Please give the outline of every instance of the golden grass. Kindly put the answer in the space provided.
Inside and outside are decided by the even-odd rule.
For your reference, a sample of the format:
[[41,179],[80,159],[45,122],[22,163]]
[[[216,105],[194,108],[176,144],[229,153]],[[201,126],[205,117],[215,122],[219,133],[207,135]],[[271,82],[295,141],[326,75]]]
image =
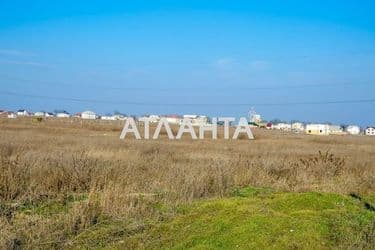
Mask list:
[[[0,119],[0,203],[2,207],[0,217],[1,235],[0,246],[36,245],[60,246],[69,244],[70,235],[77,235],[104,218],[128,218],[132,220],[140,220],[151,216],[156,217],[167,216],[174,213],[172,209],[161,214],[159,209],[154,209],[161,204],[167,204],[171,207],[183,203],[206,197],[222,197],[235,187],[254,186],[266,186],[281,190],[297,192],[304,191],[368,194],[375,192],[375,138],[360,136],[333,136],[325,137],[301,135],[254,129],[255,140],[214,140],[208,139],[195,141],[185,137],[181,141],[168,140],[164,132],[159,140],[135,140],[129,137],[125,140],[119,140],[119,135],[122,128],[122,122],[83,121],[71,119],[50,119],[39,122],[26,119]],[[51,201],[71,207],[67,213],[57,212],[47,216],[33,212],[26,216],[18,211],[26,206],[34,208]],[[89,196],[82,201],[75,198],[80,195]]]

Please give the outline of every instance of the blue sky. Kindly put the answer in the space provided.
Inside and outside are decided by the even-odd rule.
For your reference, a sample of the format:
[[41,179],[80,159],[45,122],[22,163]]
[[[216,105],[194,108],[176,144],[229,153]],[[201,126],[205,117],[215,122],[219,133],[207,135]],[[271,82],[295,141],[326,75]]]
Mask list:
[[[374,103],[366,103],[262,105],[375,99],[375,3],[371,1],[192,1],[185,3],[174,1],[0,1],[0,109],[28,108],[34,111],[43,110],[65,109],[73,113],[88,109],[107,114],[116,110],[131,114],[160,113],[200,113],[215,116],[244,116],[252,106],[267,119],[278,118],[286,120],[327,121],[338,123],[357,123],[363,126],[375,123]],[[208,105],[186,105],[182,104],[212,104]],[[224,104],[250,104],[246,105],[228,105]],[[71,99],[87,101],[78,102]]]

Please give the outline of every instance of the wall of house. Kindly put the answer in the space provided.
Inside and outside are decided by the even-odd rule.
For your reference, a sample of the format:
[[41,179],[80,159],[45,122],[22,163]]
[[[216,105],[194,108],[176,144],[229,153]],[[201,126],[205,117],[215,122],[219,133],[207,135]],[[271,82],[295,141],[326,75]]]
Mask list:
[[368,135],[375,136],[375,128],[368,128],[365,130],[365,134]]
[[305,130],[307,134],[318,135],[328,135],[329,133],[329,127],[328,125],[318,124],[310,124],[306,126],[306,130]]

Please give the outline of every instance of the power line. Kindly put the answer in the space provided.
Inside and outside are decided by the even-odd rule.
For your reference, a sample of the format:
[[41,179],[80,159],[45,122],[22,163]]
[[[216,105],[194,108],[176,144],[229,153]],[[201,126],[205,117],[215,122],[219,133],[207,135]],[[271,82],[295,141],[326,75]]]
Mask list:
[[[297,89],[323,87],[337,87],[350,86],[371,85],[374,83],[368,82],[342,82],[340,83],[331,83],[325,84],[321,83],[309,84],[282,85],[278,86],[277,85],[261,86],[230,86],[214,87],[206,86],[206,89],[212,91],[224,91],[226,92],[231,90],[242,91],[282,90],[285,89]],[[182,91],[197,90],[198,87],[200,90],[204,89],[204,86],[190,87],[140,87],[117,87],[100,84],[92,84],[88,87],[98,89],[113,90],[117,91],[121,90],[128,91],[157,91],[161,92]],[[33,81],[35,80],[11,76],[4,74],[0,74],[0,76],[13,80],[25,82],[53,85],[64,87],[74,87],[74,83],[65,82],[57,81],[58,82],[50,81]]]
[[375,103],[375,99],[365,99],[343,100],[315,101],[299,102],[259,103],[163,103],[141,102],[134,102],[114,101],[94,99],[85,99],[77,98],[61,97],[40,95],[24,94],[4,91],[0,91],[0,95],[4,95],[22,97],[49,100],[53,100],[64,101],[85,103],[96,104],[115,104],[137,106],[279,106],[302,105],[313,105],[336,104],[352,104],[371,103]]

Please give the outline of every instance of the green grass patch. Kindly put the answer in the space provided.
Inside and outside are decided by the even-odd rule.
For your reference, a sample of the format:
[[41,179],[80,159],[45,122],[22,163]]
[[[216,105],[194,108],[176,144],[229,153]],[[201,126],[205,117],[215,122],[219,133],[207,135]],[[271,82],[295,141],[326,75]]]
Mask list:
[[[189,204],[184,204],[174,208],[160,202],[152,204],[161,215],[140,219],[101,217],[96,224],[73,235],[68,236],[69,243],[66,247],[81,249],[111,248],[116,249],[213,249],[319,249],[346,248],[371,248],[374,244],[375,232],[375,212],[368,209],[363,201],[348,195],[312,192],[300,193],[278,192],[269,188],[236,188],[232,190],[229,197],[202,200]],[[66,198],[64,202],[50,201],[38,204],[25,204],[19,211],[20,213],[43,216],[47,216],[59,213],[69,213],[73,203],[85,201],[88,196],[77,195]],[[171,214],[173,209],[174,216],[160,216],[163,214]],[[370,201],[373,196],[365,196],[366,201]]]
[[334,194],[310,193],[278,193],[268,189],[246,188],[232,191],[233,198],[207,200],[195,203],[172,220],[163,223],[159,223],[137,235],[129,237],[117,247],[123,247],[130,242],[139,242],[138,247],[142,247],[154,249],[162,248],[183,249],[189,248],[198,249],[257,249],[261,248],[274,249],[323,249],[347,245],[359,240],[361,229],[370,224],[374,219],[374,213],[364,208],[362,203],[351,197]]
[[31,201],[26,201],[17,207],[17,211],[23,213],[27,215],[32,215],[34,214],[44,216],[48,216],[55,215],[61,213],[67,213],[72,206],[74,202],[79,202],[83,201],[87,199],[87,194],[71,194],[59,199],[53,199],[45,201],[37,201],[39,202]]

